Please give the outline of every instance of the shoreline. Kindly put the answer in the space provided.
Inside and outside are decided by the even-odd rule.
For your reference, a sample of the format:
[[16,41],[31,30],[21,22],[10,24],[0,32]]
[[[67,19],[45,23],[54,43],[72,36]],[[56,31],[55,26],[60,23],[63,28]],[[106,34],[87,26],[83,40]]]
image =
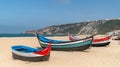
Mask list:
[[36,38],[34,37],[0,37],[0,39],[3,38]]

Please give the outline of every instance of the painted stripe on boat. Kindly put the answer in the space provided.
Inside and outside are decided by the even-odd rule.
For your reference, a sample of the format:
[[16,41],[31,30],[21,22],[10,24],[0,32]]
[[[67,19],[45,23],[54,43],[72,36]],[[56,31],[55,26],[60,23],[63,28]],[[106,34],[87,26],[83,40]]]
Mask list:
[[[91,44],[92,42],[92,40],[90,40],[85,42],[72,44],[66,45],[58,45],[56,44],[57,45],[52,45],[52,48],[69,48],[78,47]],[[47,46],[47,44],[43,44],[42,42],[42,46],[45,47]]]
[[[79,43],[85,42],[93,39],[91,37],[90,39],[82,40],[73,42],[63,43],[55,43],[57,44],[52,43],[52,45],[57,45],[55,46],[62,45],[67,45]],[[48,43],[40,41],[42,44],[48,44]]]
[[34,52],[27,53],[16,51],[12,49],[12,52],[18,55],[26,57],[36,57],[43,56],[43,55],[32,53]]
[[105,40],[107,41],[96,42],[91,43],[93,44],[97,44],[104,43],[111,42],[111,40]]

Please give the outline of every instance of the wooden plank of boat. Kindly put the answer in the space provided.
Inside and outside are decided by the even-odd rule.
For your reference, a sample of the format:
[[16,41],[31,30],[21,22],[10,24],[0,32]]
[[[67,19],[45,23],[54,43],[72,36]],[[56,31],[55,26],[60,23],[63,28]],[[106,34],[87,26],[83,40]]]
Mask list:
[[14,46],[11,47],[12,51],[12,55],[13,59],[17,59],[25,61],[33,61],[31,62],[35,61],[34,62],[40,61],[44,61],[49,60],[50,53],[51,49],[51,42],[47,47],[43,49],[43,48],[40,49],[28,47],[29,46],[24,46],[20,45]]

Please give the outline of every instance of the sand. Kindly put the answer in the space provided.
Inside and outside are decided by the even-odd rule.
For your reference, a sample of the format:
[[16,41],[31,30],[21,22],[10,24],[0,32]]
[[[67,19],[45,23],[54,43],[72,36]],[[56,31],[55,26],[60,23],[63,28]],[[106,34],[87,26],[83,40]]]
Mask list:
[[[91,47],[91,48],[84,51],[51,51],[50,61],[49,59],[49,61],[39,62],[32,62],[17,60],[15,60],[12,58],[11,49],[10,47],[13,45],[25,45],[33,47],[39,47],[39,45],[38,41],[36,37],[16,37],[14,38],[0,38],[0,50],[1,48],[0,55],[0,67],[120,67],[120,42],[116,41],[112,41],[109,46],[105,47]],[[67,37],[53,37],[53,39],[69,40],[68,39]]]

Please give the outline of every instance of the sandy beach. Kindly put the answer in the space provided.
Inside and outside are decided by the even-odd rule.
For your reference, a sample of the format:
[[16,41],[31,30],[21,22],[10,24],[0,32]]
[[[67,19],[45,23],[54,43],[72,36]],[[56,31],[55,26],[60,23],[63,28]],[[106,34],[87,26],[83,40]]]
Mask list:
[[[12,58],[11,49],[10,47],[13,45],[25,45],[33,47],[40,47],[38,41],[36,37],[13,37],[15,38],[10,37],[8,38],[0,38],[0,47],[1,45],[0,50],[1,48],[0,57],[0,67],[120,67],[120,41],[113,41],[113,39],[109,46],[105,47],[91,47],[91,48],[84,51],[51,51],[50,59],[49,61],[39,62],[32,62],[17,60],[15,60]],[[68,40],[68,37],[51,37],[54,39]],[[101,37],[100,35],[99,37]]]

